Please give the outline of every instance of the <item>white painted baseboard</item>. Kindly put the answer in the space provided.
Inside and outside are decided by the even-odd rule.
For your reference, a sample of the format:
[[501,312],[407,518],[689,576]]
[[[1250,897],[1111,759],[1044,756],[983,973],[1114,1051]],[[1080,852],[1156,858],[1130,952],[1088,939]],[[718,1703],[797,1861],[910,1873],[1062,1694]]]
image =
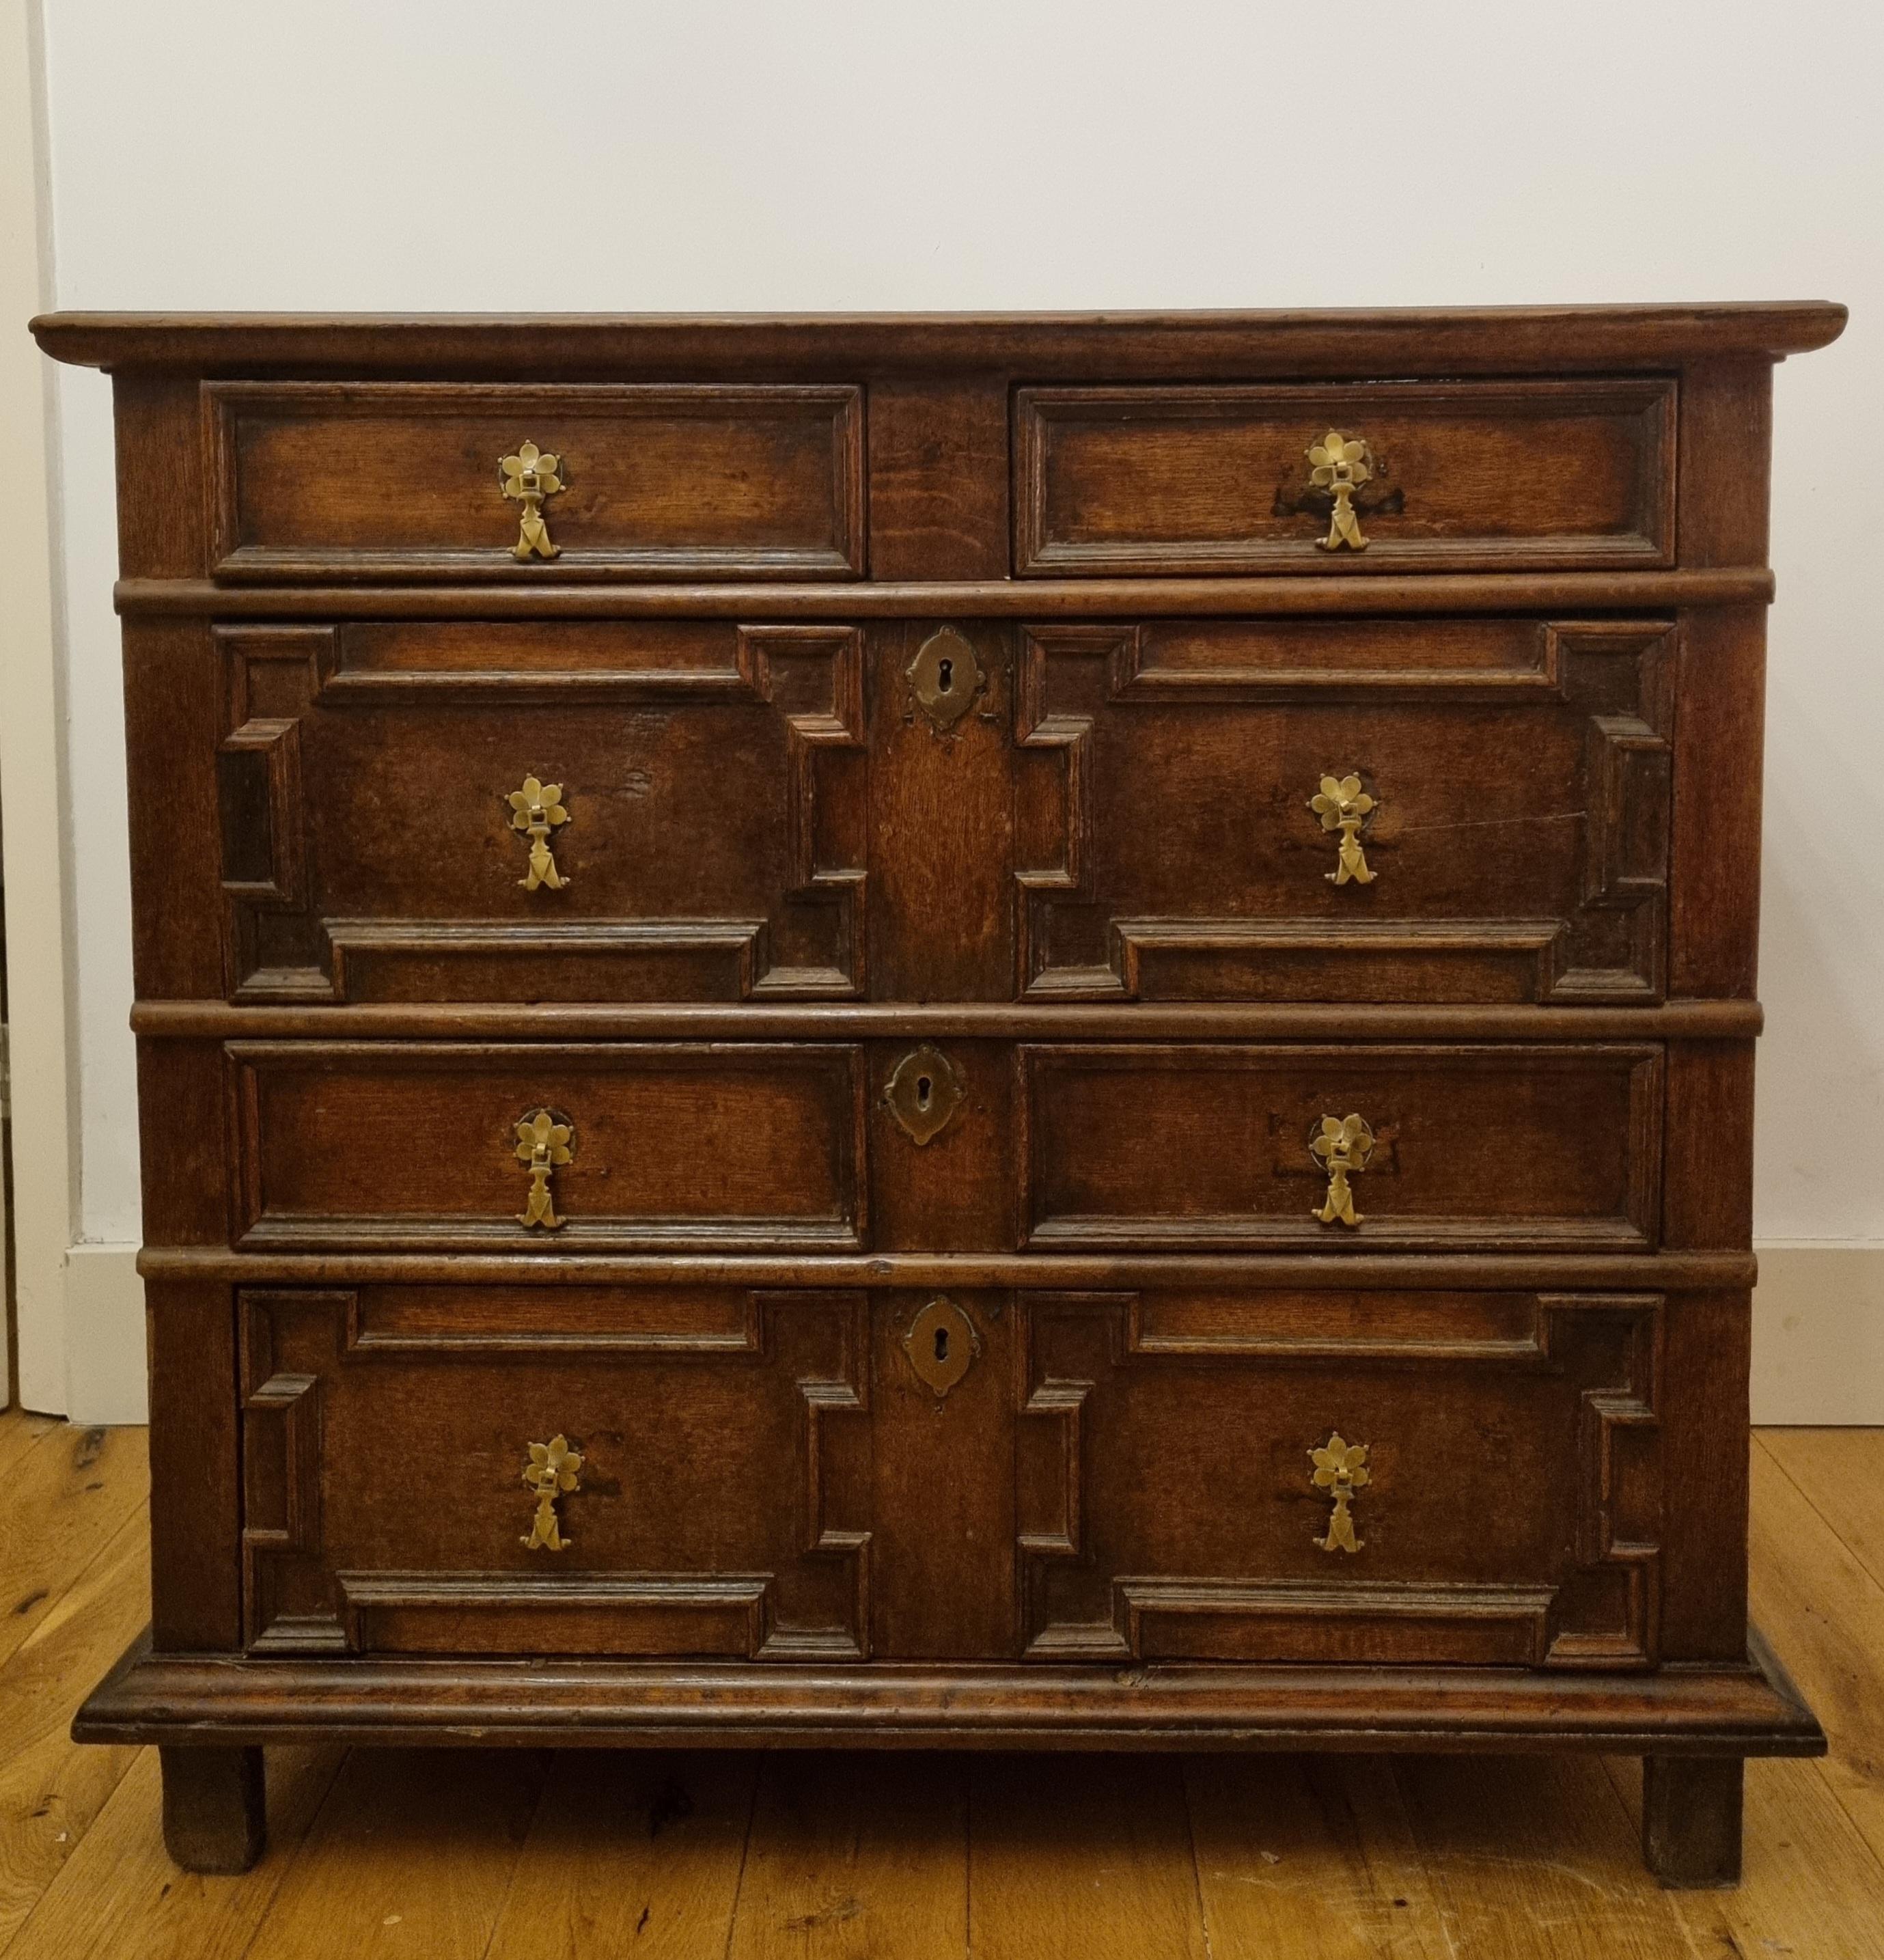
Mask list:
[[1754,1301],[1751,1412],[1755,1424],[1839,1426],[1884,1426],[1884,1245],[1873,1242],[1777,1242],[1757,1246],[1761,1272]]
[[[1761,1277],[1754,1302],[1752,1412],[1756,1424],[1884,1425],[1884,1244],[1796,1241],[1759,1247]],[[135,1246],[120,1244],[86,1244],[70,1248],[66,1264],[68,1414],[86,1424],[142,1423],[147,1408],[142,1284],[135,1271]]]
[[89,1425],[142,1424],[148,1417],[143,1284],[135,1270],[137,1246],[122,1243],[83,1243],[69,1247],[65,1262],[65,1284],[67,1416],[74,1422]]

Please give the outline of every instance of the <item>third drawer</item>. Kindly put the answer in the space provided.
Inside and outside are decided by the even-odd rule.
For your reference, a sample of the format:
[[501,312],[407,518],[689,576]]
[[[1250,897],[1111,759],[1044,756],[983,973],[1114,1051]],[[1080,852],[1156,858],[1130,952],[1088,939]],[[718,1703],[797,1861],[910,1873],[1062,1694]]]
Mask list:
[[231,1042],[224,1049],[233,1155],[231,1242],[243,1249],[433,1250],[1243,1250],[1373,1248],[1438,1251],[1641,1252],[1659,1240],[1663,1058],[1656,1043],[1044,1043],[907,1039],[850,1042]]

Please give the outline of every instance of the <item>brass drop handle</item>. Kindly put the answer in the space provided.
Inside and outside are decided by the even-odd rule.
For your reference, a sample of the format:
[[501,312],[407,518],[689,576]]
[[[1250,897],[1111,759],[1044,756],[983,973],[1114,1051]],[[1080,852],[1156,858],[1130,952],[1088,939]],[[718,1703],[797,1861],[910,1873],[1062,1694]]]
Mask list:
[[574,1125],[546,1108],[539,1108],[527,1114],[515,1126],[515,1157],[528,1168],[530,1182],[524,1210],[516,1216],[524,1227],[558,1230],[565,1223],[555,1210],[550,1182],[554,1169],[569,1164],[573,1160],[574,1138]]
[[1326,1444],[1308,1452],[1313,1464],[1312,1484],[1330,1495],[1333,1507],[1326,1535],[1313,1541],[1323,1551],[1357,1553],[1365,1543],[1356,1536],[1351,1507],[1356,1492],[1372,1481],[1366,1465],[1370,1452],[1369,1445],[1348,1445],[1338,1430],[1332,1432]]
[[1354,1228],[1364,1217],[1355,1210],[1350,1178],[1365,1169],[1375,1144],[1374,1134],[1359,1114],[1351,1114],[1344,1118],[1325,1115],[1310,1141],[1310,1149],[1327,1175],[1328,1188],[1325,1201],[1311,1215],[1324,1225],[1338,1222]]
[[507,799],[511,810],[511,826],[528,838],[527,867],[525,877],[517,882],[527,892],[543,888],[560,889],[570,881],[558,870],[549,842],[553,830],[570,822],[570,813],[562,801],[562,788],[559,784],[545,784],[534,774],[527,776],[520,788],[510,793]]
[[577,1492],[584,1456],[570,1448],[566,1437],[559,1433],[547,1443],[530,1443],[521,1479],[537,1499],[531,1531],[520,1541],[526,1548],[562,1551],[573,1542],[562,1534],[555,1507],[559,1496]]
[[1321,778],[1319,792],[1309,800],[1308,807],[1319,818],[1323,832],[1338,833],[1337,868],[1324,877],[1338,886],[1351,883],[1372,883],[1377,875],[1368,865],[1359,835],[1367,819],[1379,807],[1380,799],[1364,790],[1360,775],[1351,773],[1341,778],[1329,773]]
[[1362,533],[1353,502],[1354,494],[1374,476],[1373,460],[1367,442],[1332,431],[1306,450],[1311,485],[1329,493],[1333,501],[1328,536],[1319,541],[1320,548],[1333,552],[1345,546],[1357,551],[1366,549],[1369,540]]
[[504,497],[520,502],[520,536],[511,552],[521,562],[536,557],[547,560],[559,555],[559,548],[551,540],[543,506],[546,499],[566,488],[562,457],[539,450],[533,441],[526,441],[512,453],[498,459],[499,482]]

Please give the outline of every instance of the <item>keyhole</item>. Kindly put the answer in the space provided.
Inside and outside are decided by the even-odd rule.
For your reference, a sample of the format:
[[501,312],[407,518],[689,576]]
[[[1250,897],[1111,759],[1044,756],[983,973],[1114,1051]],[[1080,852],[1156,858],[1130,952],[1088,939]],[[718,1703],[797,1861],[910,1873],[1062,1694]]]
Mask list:
[[945,695],[952,690],[953,678],[953,662],[951,658],[944,657],[938,662],[938,691]]
[[937,1326],[934,1332],[934,1358],[937,1363],[945,1363],[948,1359],[949,1333],[946,1327]]
[[918,1077],[916,1086],[916,1097],[918,1109],[926,1112],[931,1102],[933,1087],[932,1079],[926,1074]]

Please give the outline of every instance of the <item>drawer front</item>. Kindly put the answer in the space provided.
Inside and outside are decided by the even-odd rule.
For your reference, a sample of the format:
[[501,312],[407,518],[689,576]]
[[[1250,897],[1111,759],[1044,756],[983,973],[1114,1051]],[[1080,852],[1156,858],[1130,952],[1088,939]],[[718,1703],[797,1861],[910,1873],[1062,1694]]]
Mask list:
[[239,1042],[226,1045],[237,1166],[234,1243],[244,1248],[425,1249],[854,1249],[865,1243],[864,1071],[859,1050],[841,1045],[730,1044],[539,1045]]
[[868,1464],[862,1296],[676,1288],[639,1294],[520,1288],[499,1303],[466,1290],[387,1287],[350,1292],[248,1290],[240,1295],[246,1637],[251,1652],[670,1655],[797,1659],[860,1657],[868,1647]]
[[864,570],[862,393],[855,386],[482,385],[423,383],[207,383],[203,391],[212,463],[213,569],[221,578],[312,579],[597,575],[730,578],[851,578]]
[[1376,1246],[1436,1250],[1641,1251],[1658,1241],[1661,1051],[1650,1045],[1283,1046],[1042,1045],[1020,1049],[1022,1243],[1039,1248],[1188,1249]]
[[[1673,562],[1676,383],[1655,379],[1319,385],[1026,388],[1016,394],[1016,570],[1024,575],[1082,575],[1656,567]],[[1351,481],[1338,501],[1324,463],[1310,457],[1332,432],[1364,451],[1338,464]]]
[[218,762],[229,996],[237,1001],[683,1000],[851,997],[863,989],[867,821],[861,635],[852,628],[687,623],[534,622],[218,628],[215,634],[227,695]]
[[1344,1294],[1338,1289],[1300,1293],[1027,1296],[1017,1467],[1023,1645],[1036,1658],[1626,1667],[1655,1660],[1662,1484],[1655,1399],[1662,1303],[1654,1295]]
[[1181,621],[1024,628],[1021,638],[1017,924],[1020,991],[1032,998],[1647,1004],[1663,997],[1665,971],[1673,631],[1669,625],[1489,619],[1431,621]]

